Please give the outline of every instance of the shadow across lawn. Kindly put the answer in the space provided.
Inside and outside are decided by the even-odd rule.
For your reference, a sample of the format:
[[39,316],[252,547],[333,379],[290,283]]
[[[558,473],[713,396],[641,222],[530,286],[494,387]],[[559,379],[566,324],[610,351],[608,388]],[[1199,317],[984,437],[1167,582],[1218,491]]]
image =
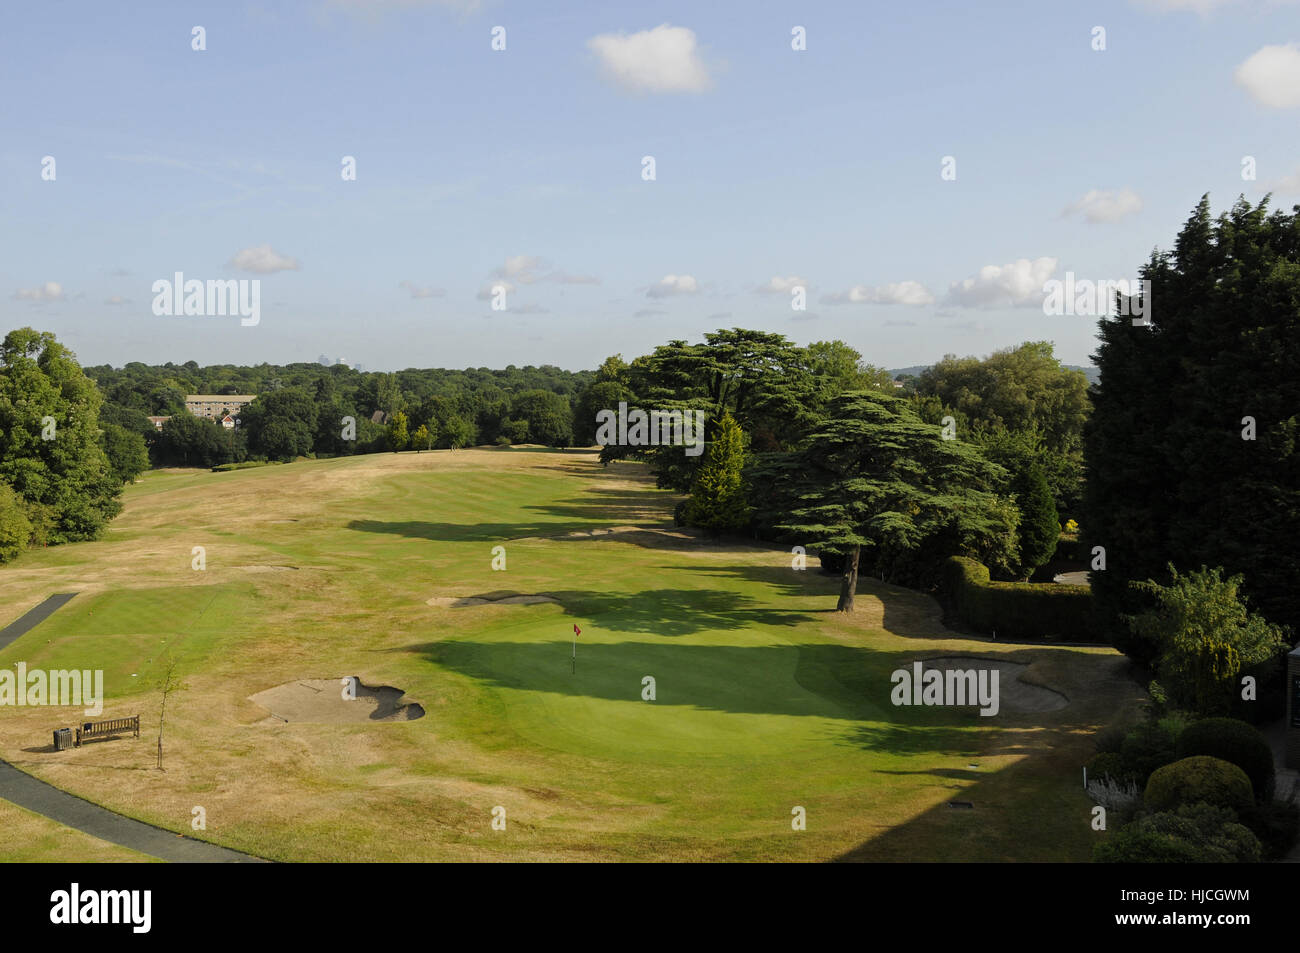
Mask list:
[[578,638],[576,674],[572,671],[572,641],[518,642],[445,640],[393,649],[422,655],[430,662],[498,688],[595,698],[641,704],[642,678],[648,674],[656,678],[656,706],[686,706],[717,712],[823,717],[847,723],[832,740],[839,744],[894,754],[1008,754],[1028,752],[1020,732],[1046,724],[1060,727],[1061,713],[1021,714],[990,718],[980,716],[976,708],[896,707],[890,701],[892,670],[911,664],[916,652],[886,652],[834,644],[728,646],[649,642],[591,642]]
[[727,590],[705,589],[656,589],[632,593],[607,594],[588,590],[550,590],[546,594],[557,600],[566,614],[588,621],[590,626],[617,632],[642,633],[665,636],[680,636],[707,630],[739,631],[761,626],[792,626],[815,621],[814,615],[765,607],[751,597]]

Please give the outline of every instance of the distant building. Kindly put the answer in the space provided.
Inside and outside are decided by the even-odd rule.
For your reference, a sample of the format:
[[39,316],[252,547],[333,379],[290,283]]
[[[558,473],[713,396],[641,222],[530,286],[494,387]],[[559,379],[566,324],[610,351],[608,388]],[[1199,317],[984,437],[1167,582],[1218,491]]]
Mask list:
[[372,413],[371,420],[372,423],[381,425],[385,423],[386,419],[386,414],[381,410],[377,410]]
[[226,414],[221,419],[221,424],[224,429],[234,429],[236,426],[236,419],[230,414]]
[[157,431],[161,431],[165,422],[170,419],[170,416],[148,416],[147,418],[153,425]]
[[257,395],[187,395],[185,399],[185,407],[191,414],[208,419],[216,420],[230,413],[235,413],[254,400]]

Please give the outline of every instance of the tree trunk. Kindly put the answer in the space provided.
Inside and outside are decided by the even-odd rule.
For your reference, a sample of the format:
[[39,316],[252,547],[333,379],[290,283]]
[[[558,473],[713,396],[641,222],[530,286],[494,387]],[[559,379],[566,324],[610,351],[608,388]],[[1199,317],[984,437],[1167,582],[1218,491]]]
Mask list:
[[855,545],[846,557],[842,578],[841,592],[837,606],[837,611],[844,612],[852,612],[854,608],[854,600],[856,589],[860,552],[860,546]]

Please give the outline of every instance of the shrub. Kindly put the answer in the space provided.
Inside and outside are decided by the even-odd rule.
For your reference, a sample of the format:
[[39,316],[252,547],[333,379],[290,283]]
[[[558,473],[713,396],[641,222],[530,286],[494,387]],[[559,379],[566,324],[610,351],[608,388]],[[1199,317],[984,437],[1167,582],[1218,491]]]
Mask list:
[[943,587],[952,612],[964,623],[979,631],[1013,639],[1036,639],[1092,642],[1105,640],[1094,623],[1091,592],[1085,587],[1056,584],[990,582],[989,570],[979,562],[966,557],[954,556],[945,561]]
[[1276,861],[1285,857],[1300,839],[1300,808],[1292,801],[1263,801],[1255,805],[1242,816],[1242,820],[1260,840],[1263,850],[1263,861]]
[[1108,812],[1123,816],[1130,815],[1141,805],[1142,795],[1139,785],[1131,782],[1122,782],[1109,775],[1100,775],[1094,780],[1090,771],[1087,792],[1094,802],[1106,808]]
[[1128,733],[1129,728],[1123,725],[1110,725],[1100,731],[1095,738],[1095,746],[1098,753],[1111,752],[1118,753],[1121,749],[1124,740]]
[[1144,803],[1148,810],[1155,812],[1170,811],[1180,806],[1204,803],[1212,806],[1230,808],[1238,813],[1248,811],[1255,801],[1249,778],[1241,768],[1221,759],[1208,756],[1192,756],[1156,769],[1149,778],[1144,795]]
[[1258,862],[1263,854],[1259,839],[1227,809],[1204,804],[1182,806],[1177,811],[1148,814],[1125,826],[1094,849],[1093,860],[1104,863],[1211,863]]
[[1119,749],[1128,775],[1139,784],[1145,785],[1154,771],[1177,760],[1175,726],[1163,720],[1142,722],[1132,728],[1126,735]]
[[1107,777],[1121,783],[1143,783],[1145,779],[1136,777],[1127,762],[1119,752],[1110,751],[1097,753],[1087,764],[1087,776],[1090,783],[1093,778],[1101,779]]
[[1287,646],[1281,629],[1247,607],[1240,591],[1244,580],[1240,574],[1224,579],[1219,568],[1180,574],[1171,563],[1167,568],[1171,582],[1168,586],[1149,581],[1141,585],[1156,599],[1158,606],[1131,619],[1134,634],[1159,648],[1156,669],[1160,685],[1175,703],[1204,715],[1222,715],[1231,711],[1240,683],[1240,669],[1274,659]]
[[1275,781],[1275,769],[1271,748],[1260,731],[1249,724],[1232,718],[1208,718],[1191,724],[1179,737],[1177,751],[1179,759],[1202,755],[1221,759],[1241,768],[1250,780],[1255,795],[1261,802],[1271,800]]
[[0,564],[13,559],[25,549],[33,534],[33,528],[25,513],[23,501],[9,486],[0,483]]

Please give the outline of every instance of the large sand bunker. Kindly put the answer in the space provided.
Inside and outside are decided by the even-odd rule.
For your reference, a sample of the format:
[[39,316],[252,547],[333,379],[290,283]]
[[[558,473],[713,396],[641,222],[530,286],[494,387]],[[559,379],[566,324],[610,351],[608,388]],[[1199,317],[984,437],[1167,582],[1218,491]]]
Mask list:
[[426,711],[417,703],[398,704],[405,694],[401,689],[387,686],[369,687],[352,677],[354,698],[348,700],[342,678],[293,681],[252,695],[248,698],[272,713],[259,724],[276,724],[301,722],[331,724],[344,724],[380,721],[410,721],[423,717]]
[[461,607],[485,605],[520,605],[546,603],[554,603],[558,601],[547,594],[523,594],[507,590],[501,590],[470,597],[434,597],[426,600],[426,605],[434,607]]
[[1062,693],[1023,681],[1021,676],[1029,668],[1028,664],[993,659],[963,656],[923,659],[924,669],[959,670],[983,669],[999,671],[999,697],[1001,710],[1017,712],[1042,712],[1059,710],[1069,705],[1069,699]]

